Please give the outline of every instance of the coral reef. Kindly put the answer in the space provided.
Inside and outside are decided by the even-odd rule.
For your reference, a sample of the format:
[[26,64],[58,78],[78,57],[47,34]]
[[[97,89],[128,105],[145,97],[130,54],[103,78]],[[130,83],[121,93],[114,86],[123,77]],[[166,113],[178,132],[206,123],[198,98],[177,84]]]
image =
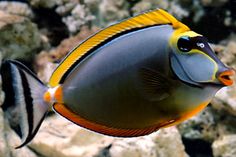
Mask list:
[[[236,10],[236,2],[232,0],[175,0],[171,1],[151,0],[50,0],[25,0],[21,1],[0,1],[0,64],[3,59],[16,59],[21,60],[31,65],[34,70],[43,82],[47,83],[51,74],[58,64],[66,55],[72,49],[88,37],[104,27],[126,18],[137,14],[141,12],[157,8],[162,8],[166,10],[182,21],[195,31],[200,33],[207,37],[212,44],[213,48],[224,63],[225,63],[236,70]],[[219,157],[231,157],[236,156],[236,89],[235,85],[231,87],[222,89],[211,103],[203,112],[178,126],[160,130],[148,136],[136,138],[126,139],[110,137],[98,134],[88,131],[73,124],[60,116],[52,115],[46,118],[36,137],[29,146],[16,150],[13,148],[20,143],[18,136],[10,129],[1,109],[0,110],[0,156],[9,157],[38,157],[42,156],[47,157],[118,157],[122,156],[127,157],[173,157],[171,156],[182,157],[210,156]],[[0,105],[4,100],[4,94],[0,89]]]
[[0,4],[0,10],[1,10],[7,13],[12,14],[23,16],[29,17],[32,18],[34,16],[31,8],[27,4],[19,2],[15,2],[9,1],[11,2],[5,1],[1,1]]
[[4,58],[28,58],[28,59],[33,56],[36,52],[40,50],[41,44],[41,38],[39,32],[37,28],[37,25],[32,22],[26,17],[5,13],[7,12],[0,11],[0,20],[1,18],[0,25],[0,36],[1,40],[0,45],[0,51],[2,54]]

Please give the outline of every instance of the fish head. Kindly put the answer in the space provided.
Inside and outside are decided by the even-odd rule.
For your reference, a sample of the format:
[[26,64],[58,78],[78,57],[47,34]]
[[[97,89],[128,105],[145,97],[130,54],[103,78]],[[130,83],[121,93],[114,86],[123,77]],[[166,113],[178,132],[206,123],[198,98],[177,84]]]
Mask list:
[[221,62],[213,50],[210,46],[206,38],[203,36],[192,31],[189,31],[181,33],[173,33],[173,34],[170,40],[170,45],[171,49],[170,56],[170,60],[171,68],[175,75],[182,81],[186,83],[194,85],[201,86],[208,84],[214,84],[222,86],[228,86],[233,84],[233,80],[231,76],[235,75],[234,70],[228,67]]

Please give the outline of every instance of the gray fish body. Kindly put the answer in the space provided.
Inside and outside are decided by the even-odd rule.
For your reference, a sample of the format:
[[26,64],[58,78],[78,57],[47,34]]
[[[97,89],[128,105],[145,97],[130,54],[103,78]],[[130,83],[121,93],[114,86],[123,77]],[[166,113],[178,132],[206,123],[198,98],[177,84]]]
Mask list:
[[169,38],[173,32],[172,26],[167,25],[154,26],[129,33],[116,38],[94,51],[75,67],[63,84],[63,99],[66,106],[74,112],[89,121],[98,123],[102,125],[118,128],[143,128],[156,125],[178,118],[179,113],[183,113],[196,107],[199,103],[212,97],[217,90],[215,87],[198,88],[186,85],[178,80],[172,80],[175,84],[169,96],[160,100],[150,99],[143,89],[142,81],[140,77],[140,69],[145,68],[151,69],[170,77],[171,71],[169,61]]

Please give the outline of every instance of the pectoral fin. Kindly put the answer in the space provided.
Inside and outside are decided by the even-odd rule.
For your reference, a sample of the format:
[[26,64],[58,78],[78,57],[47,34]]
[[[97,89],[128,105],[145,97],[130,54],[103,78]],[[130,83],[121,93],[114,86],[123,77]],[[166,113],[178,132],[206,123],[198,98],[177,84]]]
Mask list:
[[148,68],[143,68],[141,69],[140,70],[140,74],[142,82],[142,85],[141,85],[146,97],[149,99],[153,101],[159,101],[164,99],[170,96],[171,92],[171,88],[173,87],[173,81],[168,78],[168,76],[166,76],[159,72]]

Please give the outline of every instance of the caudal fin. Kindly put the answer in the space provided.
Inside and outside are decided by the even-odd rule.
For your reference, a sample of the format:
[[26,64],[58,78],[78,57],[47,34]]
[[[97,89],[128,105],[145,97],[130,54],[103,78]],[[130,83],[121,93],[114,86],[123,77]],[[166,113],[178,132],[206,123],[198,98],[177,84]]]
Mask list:
[[49,106],[43,99],[43,94],[47,91],[48,87],[47,87],[27,68],[22,64],[20,62],[11,60],[3,61],[0,71],[2,78],[2,88],[5,93],[5,99],[2,107],[4,114],[8,120],[12,129],[19,135],[22,140],[22,144],[15,148],[19,148],[30,142],[36,134],[48,110]]

